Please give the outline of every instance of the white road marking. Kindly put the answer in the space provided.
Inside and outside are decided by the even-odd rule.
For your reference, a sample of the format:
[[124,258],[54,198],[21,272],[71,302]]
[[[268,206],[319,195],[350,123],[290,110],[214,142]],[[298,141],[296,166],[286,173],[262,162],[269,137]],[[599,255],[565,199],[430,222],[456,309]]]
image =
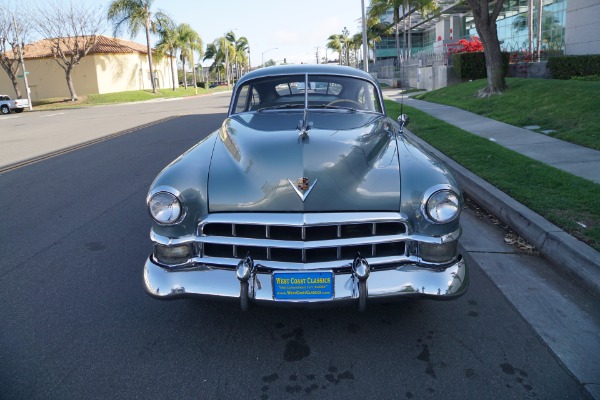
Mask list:
[[50,117],[59,115],[66,114],[63,112],[59,113],[58,113],[46,115],[41,115],[40,118]]

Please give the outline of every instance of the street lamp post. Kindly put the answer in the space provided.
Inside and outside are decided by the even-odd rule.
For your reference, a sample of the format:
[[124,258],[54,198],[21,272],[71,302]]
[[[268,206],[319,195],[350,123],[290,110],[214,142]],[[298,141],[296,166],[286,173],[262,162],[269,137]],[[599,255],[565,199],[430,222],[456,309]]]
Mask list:
[[262,67],[264,67],[264,54],[271,50],[276,50],[279,48],[271,48],[263,52],[262,53],[261,55]]

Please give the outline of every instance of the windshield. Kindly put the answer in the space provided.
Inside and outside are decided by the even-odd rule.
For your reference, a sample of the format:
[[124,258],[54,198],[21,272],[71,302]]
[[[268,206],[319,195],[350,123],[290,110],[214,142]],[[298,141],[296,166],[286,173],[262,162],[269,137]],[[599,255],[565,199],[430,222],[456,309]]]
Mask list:
[[276,110],[303,109],[307,107],[311,109],[356,111],[383,112],[377,89],[372,83],[362,79],[352,77],[335,75],[286,75],[288,76],[265,77],[246,82],[237,91],[232,110],[234,114],[250,111],[265,112]]

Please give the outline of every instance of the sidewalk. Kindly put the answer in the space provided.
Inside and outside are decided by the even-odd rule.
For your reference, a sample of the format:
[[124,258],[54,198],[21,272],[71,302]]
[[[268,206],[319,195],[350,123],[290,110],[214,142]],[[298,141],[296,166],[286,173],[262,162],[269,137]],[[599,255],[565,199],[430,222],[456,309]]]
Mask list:
[[[408,129],[404,133],[447,164],[452,170],[463,190],[477,203],[500,219],[518,234],[534,246],[553,266],[556,271],[572,280],[600,299],[600,253],[572,236],[458,164],[414,135]],[[417,100],[401,94],[399,90],[384,90],[384,97],[399,102],[403,100],[406,105],[416,108],[437,118],[474,134],[491,140],[505,147],[562,170],[600,184],[600,152],[559,140],[522,128],[516,127],[484,117],[453,107]]]
[[600,151],[591,149],[553,138],[549,136],[526,129],[513,126],[474,114],[454,107],[417,100],[406,95],[402,95],[399,90],[384,90],[384,96],[399,103],[404,96],[404,104],[418,109],[436,118],[479,136],[486,138],[517,152],[572,174],[600,184]]

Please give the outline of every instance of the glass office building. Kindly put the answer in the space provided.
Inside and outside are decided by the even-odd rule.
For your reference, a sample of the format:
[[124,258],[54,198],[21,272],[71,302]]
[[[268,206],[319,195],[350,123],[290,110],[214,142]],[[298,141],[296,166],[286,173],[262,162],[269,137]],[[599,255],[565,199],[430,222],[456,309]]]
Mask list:
[[[497,20],[498,37],[503,51],[514,52],[530,52],[529,30],[528,25],[532,22],[532,30],[531,51],[538,47],[538,37],[539,27],[541,23],[541,34],[539,44],[541,50],[553,54],[562,54],[565,50],[566,6],[567,0],[543,0],[542,12],[540,16],[537,0],[534,0],[533,15],[529,16],[527,4],[529,0],[505,0],[504,7]],[[478,36],[472,16],[465,16],[465,25],[468,36]]]
[[[600,31],[600,0],[533,0],[532,16],[528,10],[528,0],[505,0],[502,10],[497,20],[498,35],[503,51],[523,53],[528,53],[536,50],[539,42],[540,51],[546,55],[568,54],[568,24],[577,27],[570,32],[581,32],[580,23],[592,32]],[[459,1],[453,0],[437,1],[442,11],[441,16],[433,18],[421,14],[415,10],[411,13],[411,55],[431,51],[440,52],[460,39],[478,36],[470,9]],[[394,36],[383,37],[376,47],[377,59],[396,58],[396,41]],[[400,46],[403,47],[403,36],[404,20],[399,23],[400,35]],[[392,22],[391,11],[381,17],[381,21]],[[587,52],[596,53],[594,45]],[[572,11],[572,19],[567,17],[569,11]],[[541,26],[541,33],[538,40],[538,31]],[[530,39],[530,23],[532,27]],[[540,2],[542,11],[540,16]],[[586,42],[583,38],[580,42]]]

